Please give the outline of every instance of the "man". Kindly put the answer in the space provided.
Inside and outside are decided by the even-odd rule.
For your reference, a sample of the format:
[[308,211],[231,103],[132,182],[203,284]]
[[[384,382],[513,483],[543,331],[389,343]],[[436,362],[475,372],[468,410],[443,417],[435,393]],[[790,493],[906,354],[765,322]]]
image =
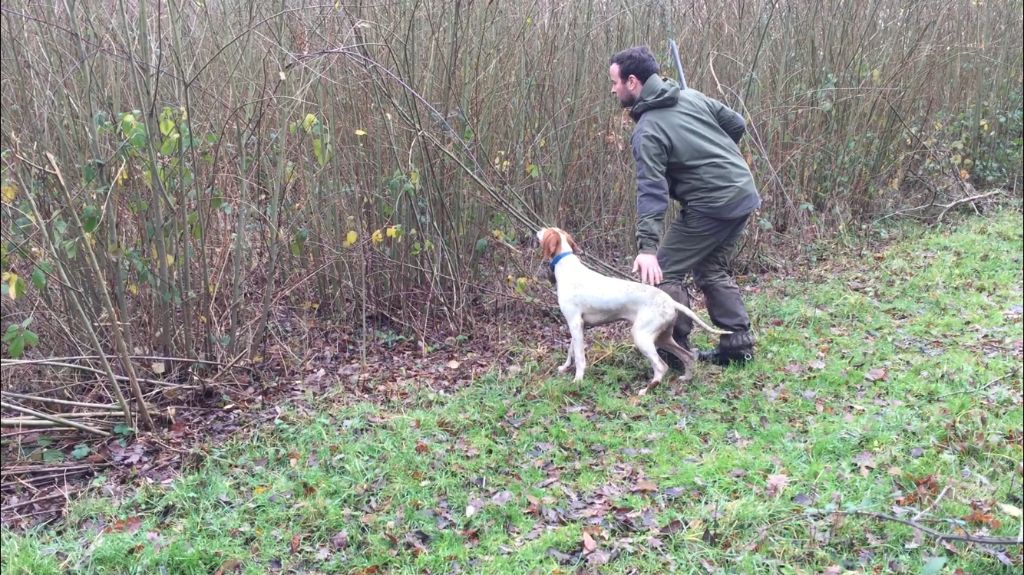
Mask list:
[[[703,292],[711,320],[717,326],[734,333],[722,336],[715,350],[698,352],[698,359],[721,365],[746,362],[753,358],[754,339],[750,332],[750,320],[728,266],[750,215],[761,203],[749,169],[736,145],[746,130],[742,117],[719,102],[693,89],[681,89],[673,80],[660,78],[658,65],[647,47],[632,47],[610,57],[611,90],[636,123],[631,142],[637,170],[637,215],[636,234],[639,253],[632,268],[644,283],[655,285],[686,306],[690,298],[681,281],[692,271],[695,285]],[[668,232],[664,243],[660,243],[664,215],[671,197],[683,206]],[[692,321],[681,314],[672,333],[679,344],[688,348]],[[675,368],[679,367],[671,354],[663,354]]]

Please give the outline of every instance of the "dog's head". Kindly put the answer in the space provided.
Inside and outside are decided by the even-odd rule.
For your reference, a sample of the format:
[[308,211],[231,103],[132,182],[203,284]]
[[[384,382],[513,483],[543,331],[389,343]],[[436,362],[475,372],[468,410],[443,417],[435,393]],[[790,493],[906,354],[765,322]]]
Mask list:
[[553,258],[558,254],[563,251],[563,243],[568,246],[569,250],[574,253],[579,253],[579,248],[577,244],[570,234],[559,228],[555,227],[548,227],[538,230],[536,236],[541,248],[544,259],[549,260]]

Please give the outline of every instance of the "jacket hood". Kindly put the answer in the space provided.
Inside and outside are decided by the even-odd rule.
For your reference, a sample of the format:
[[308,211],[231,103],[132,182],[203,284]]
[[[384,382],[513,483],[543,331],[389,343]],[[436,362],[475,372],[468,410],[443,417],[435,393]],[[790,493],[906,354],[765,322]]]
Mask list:
[[638,121],[642,114],[649,110],[674,106],[678,100],[680,92],[679,85],[673,80],[669,78],[663,78],[657,74],[652,74],[644,84],[638,102],[630,109],[630,114],[634,121]]

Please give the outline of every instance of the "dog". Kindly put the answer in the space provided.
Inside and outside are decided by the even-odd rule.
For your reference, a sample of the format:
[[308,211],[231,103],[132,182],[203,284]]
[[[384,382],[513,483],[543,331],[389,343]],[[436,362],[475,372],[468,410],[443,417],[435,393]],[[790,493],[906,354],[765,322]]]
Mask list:
[[546,227],[537,231],[536,236],[540,244],[544,259],[549,261],[550,272],[554,275],[559,306],[572,335],[566,362],[557,369],[563,374],[575,364],[575,382],[582,379],[586,368],[584,328],[619,321],[632,322],[632,333],[635,345],[651,363],[654,373],[647,387],[641,394],[660,383],[669,367],[657,354],[657,347],[670,351],[684,363],[684,372],[680,379],[684,381],[691,379],[695,353],[679,345],[671,335],[678,313],[686,314],[704,329],[716,334],[732,333],[715,328],[702,321],[690,308],[673,300],[667,293],[653,286],[602,275],[586,267],[576,254],[580,249],[570,234],[556,227]]

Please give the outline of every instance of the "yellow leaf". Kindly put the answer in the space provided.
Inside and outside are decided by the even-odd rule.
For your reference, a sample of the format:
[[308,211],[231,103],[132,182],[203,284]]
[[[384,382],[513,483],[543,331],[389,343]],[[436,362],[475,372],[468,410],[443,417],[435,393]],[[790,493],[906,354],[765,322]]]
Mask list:
[[395,226],[391,226],[386,229],[386,236],[389,238],[393,238],[397,237],[397,230]]
[[420,175],[418,170],[412,170],[409,174],[409,178],[410,182],[414,187],[418,187],[420,182]]
[[167,266],[173,266],[175,261],[174,255],[170,254],[165,254],[165,259]]
[[8,296],[12,299],[16,299],[17,295],[17,284],[19,280],[18,275],[12,272],[5,272],[5,280],[7,283],[8,292]]
[[267,491],[267,487],[263,486],[258,486],[253,489],[254,496],[255,495],[259,495]]
[[352,230],[347,233],[344,245],[348,247],[355,244],[358,238],[358,235],[356,231]]
[[5,204],[9,204],[13,202],[17,195],[17,190],[13,184],[5,184],[0,191],[0,201]]
[[962,181],[966,181],[970,178],[970,174],[967,170],[961,169],[959,173],[959,176]]
[[383,240],[383,233],[379,228],[372,233],[371,240],[373,244],[380,244]]
[[358,136],[366,136],[367,134],[367,132],[361,129],[357,129],[353,132]]
[[133,295],[138,295],[139,291],[139,287],[138,284],[133,283],[129,283],[127,286],[127,290]]
[[302,127],[305,132],[309,133],[314,125],[318,122],[317,117],[311,113],[307,113],[302,123]]

